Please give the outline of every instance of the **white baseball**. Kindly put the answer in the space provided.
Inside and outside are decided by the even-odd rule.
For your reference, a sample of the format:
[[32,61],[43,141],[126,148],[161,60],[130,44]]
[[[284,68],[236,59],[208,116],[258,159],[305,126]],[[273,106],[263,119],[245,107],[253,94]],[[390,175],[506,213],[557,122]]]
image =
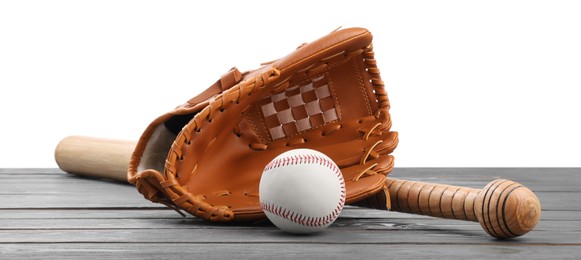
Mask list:
[[279,228],[287,232],[301,234],[312,233],[320,231],[332,224],[337,218],[342,210],[346,197],[345,183],[339,167],[326,155],[317,151],[309,149],[294,149],[281,154],[271,161],[264,169],[259,186],[259,194],[261,206],[269,220]]

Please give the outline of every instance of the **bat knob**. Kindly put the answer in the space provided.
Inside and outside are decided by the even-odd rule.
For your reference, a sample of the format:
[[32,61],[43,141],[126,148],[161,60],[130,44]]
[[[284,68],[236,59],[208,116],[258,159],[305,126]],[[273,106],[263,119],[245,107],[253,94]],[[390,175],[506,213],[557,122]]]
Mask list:
[[534,228],[537,224],[541,216],[541,209],[540,202],[535,194],[528,188],[518,183],[509,180],[499,179],[491,182],[479,192],[475,200],[474,210],[477,218],[484,230],[492,236],[499,239],[505,239],[517,237],[525,234]]

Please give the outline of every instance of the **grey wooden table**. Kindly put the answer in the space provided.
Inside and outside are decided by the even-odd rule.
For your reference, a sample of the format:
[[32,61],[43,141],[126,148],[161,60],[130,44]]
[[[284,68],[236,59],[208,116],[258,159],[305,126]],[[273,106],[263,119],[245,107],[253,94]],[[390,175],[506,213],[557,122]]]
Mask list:
[[531,259],[566,258],[581,259],[581,169],[577,168],[446,168],[396,168],[391,177],[480,188],[491,180],[501,177],[520,182],[535,191],[543,206],[541,221],[535,230],[520,238],[507,241],[495,240],[483,232],[478,223],[439,219],[402,213],[347,207],[336,222],[322,233],[306,236],[288,235],[267,222],[241,225],[209,223],[192,217],[183,218],[175,212],[147,201],[130,185],[80,177],[64,173],[57,169],[0,169],[0,259],[151,259],[168,258],[209,259],[304,258],[375,259],[460,258],[464,259],[485,258],[512,258]]

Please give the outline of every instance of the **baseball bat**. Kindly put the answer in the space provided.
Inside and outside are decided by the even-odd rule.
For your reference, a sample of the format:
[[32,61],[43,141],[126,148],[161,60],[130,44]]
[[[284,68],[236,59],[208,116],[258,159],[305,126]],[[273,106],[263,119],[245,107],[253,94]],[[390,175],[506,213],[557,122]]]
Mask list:
[[[541,214],[540,202],[534,193],[526,187],[516,182],[500,179],[491,182],[482,189],[477,189],[455,186],[386,178],[386,183],[391,205],[391,210],[402,212],[445,218],[479,222],[485,231],[492,236],[501,239],[511,238],[523,235],[533,229],[539,221]],[[136,141],[127,141],[78,136],[71,136],[62,140],[55,149],[55,159],[60,168],[65,172],[87,176],[110,179],[127,182],[127,170],[131,154],[136,144]],[[387,209],[383,206],[377,206],[377,203],[367,203],[381,209]],[[379,194],[370,200],[387,197]],[[387,203],[378,203],[383,205]]]
[[499,239],[513,238],[523,235],[533,229],[539,221],[541,214],[540,202],[535,194],[528,188],[516,182],[503,179],[498,179],[491,182],[482,189],[475,189],[448,185],[402,180],[387,178],[386,183],[388,188],[391,205],[391,210],[408,213],[418,214],[451,219],[466,220],[480,223],[483,229],[492,236]]
[[58,166],[65,172],[84,176],[108,179],[123,182],[127,182],[127,171],[131,155],[136,145],[136,141],[130,141],[107,139],[83,136],[69,136],[60,141],[55,150],[55,160]]

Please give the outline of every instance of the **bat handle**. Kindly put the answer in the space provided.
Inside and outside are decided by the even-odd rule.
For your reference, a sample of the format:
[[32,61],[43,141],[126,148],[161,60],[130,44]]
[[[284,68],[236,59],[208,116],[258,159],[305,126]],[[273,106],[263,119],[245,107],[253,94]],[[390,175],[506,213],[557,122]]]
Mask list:
[[515,238],[522,235],[533,229],[539,221],[541,214],[541,208],[539,200],[531,190],[520,184],[509,180],[499,179],[492,181],[482,189],[476,189],[447,185],[402,180],[387,178],[386,182],[389,192],[392,210],[404,212],[453,219],[465,220],[479,222],[485,231],[492,236],[499,239]]

